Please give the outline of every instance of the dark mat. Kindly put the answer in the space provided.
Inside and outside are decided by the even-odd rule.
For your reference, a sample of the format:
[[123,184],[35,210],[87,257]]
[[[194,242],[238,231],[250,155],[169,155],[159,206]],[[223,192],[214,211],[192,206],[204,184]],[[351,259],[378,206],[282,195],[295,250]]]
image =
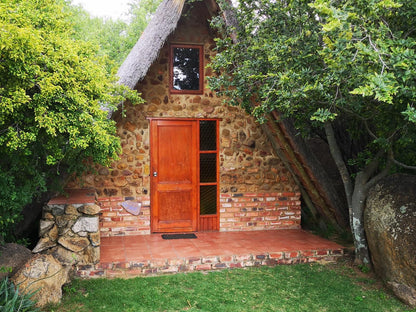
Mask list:
[[189,234],[162,234],[162,238],[165,239],[194,239],[198,237],[196,235],[192,233],[187,233]]

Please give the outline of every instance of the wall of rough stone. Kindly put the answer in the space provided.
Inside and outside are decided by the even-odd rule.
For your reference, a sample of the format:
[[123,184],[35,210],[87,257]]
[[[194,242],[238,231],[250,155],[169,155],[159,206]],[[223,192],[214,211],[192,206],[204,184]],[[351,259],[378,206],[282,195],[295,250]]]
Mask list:
[[[274,152],[265,135],[252,117],[240,108],[227,106],[224,98],[219,97],[209,89],[207,79],[204,80],[204,92],[200,95],[178,94],[169,94],[169,46],[167,43],[160,52],[159,56],[150,69],[145,79],[137,84],[137,89],[146,101],[143,105],[133,106],[125,103],[125,118],[120,115],[115,117],[122,146],[122,153],[120,160],[113,162],[109,168],[97,167],[97,173],[92,172],[84,176],[82,185],[96,190],[101,205],[104,210],[100,223],[103,235],[109,236],[114,231],[114,235],[145,234],[150,232],[150,205],[143,205],[143,210],[139,216],[127,215],[120,205],[125,200],[147,201],[150,193],[150,153],[149,122],[146,117],[211,118],[220,118],[220,190],[222,198],[226,195],[234,199],[235,194],[255,193],[257,198],[268,198],[267,194],[290,193],[294,204],[289,205],[291,224],[276,224],[266,228],[293,227],[300,227],[300,208],[298,188],[283,163]],[[209,26],[207,12],[199,8],[204,3],[196,2],[194,11],[181,19],[176,30],[168,39],[168,43],[204,44],[205,66],[215,53],[214,35]],[[241,228],[223,220],[221,230],[236,230]],[[275,198],[273,203],[275,210],[282,206],[279,196],[270,196]],[[265,221],[258,219],[255,227],[246,225],[245,229],[261,229],[260,222]],[[205,67],[205,77],[212,75],[211,69]],[[68,187],[76,187],[80,185],[80,181],[71,183]],[[221,206],[221,214],[228,213],[227,207]],[[131,227],[129,231],[123,228]]]
[[32,252],[52,255],[62,263],[67,265],[90,264],[98,263],[100,259],[100,237],[99,216],[101,209],[96,203],[95,195],[81,196],[87,194],[88,190],[78,190],[73,192],[72,197],[68,197],[63,196],[58,198],[52,199],[44,208],[39,230],[40,239]]

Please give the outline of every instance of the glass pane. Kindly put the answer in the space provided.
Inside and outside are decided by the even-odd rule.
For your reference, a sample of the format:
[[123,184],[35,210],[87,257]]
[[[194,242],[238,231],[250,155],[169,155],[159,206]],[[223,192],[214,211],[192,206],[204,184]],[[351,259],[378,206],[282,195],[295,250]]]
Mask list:
[[200,49],[196,48],[173,48],[173,88],[177,90],[199,90],[199,78],[200,70],[199,57]]
[[200,186],[200,215],[204,215],[215,214],[217,213],[217,186],[213,185],[215,186]]
[[217,154],[200,154],[200,182],[203,183],[216,182],[216,177],[217,169],[216,162]]
[[218,123],[214,120],[201,120],[200,123],[200,150],[203,151],[210,151],[215,150],[217,149],[216,144],[217,140],[216,135],[216,123]]

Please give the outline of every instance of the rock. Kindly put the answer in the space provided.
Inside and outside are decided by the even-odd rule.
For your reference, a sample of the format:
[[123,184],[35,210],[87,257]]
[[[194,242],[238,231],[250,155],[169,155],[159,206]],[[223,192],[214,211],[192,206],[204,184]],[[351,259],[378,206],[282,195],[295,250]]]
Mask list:
[[403,284],[401,284],[389,282],[388,284],[393,291],[395,295],[399,298],[405,299],[404,301],[411,306],[415,307],[416,305],[416,291],[415,289],[410,287]]
[[100,233],[98,232],[94,233],[91,233],[89,236],[90,241],[92,246],[97,247],[95,246],[100,246]]
[[58,245],[47,252],[55,258],[62,263],[66,265],[72,265],[77,264],[80,260],[80,258],[78,254],[63,247]]
[[81,214],[78,211],[77,207],[73,205],[67,205],[65,208],[65,214],[70,215],[74,215],[78,216]]
[[65,209],[64,205],[50,205],[51,211],[54,216],[60,216],[64,215]]
[[57,245],[55,241],[52,241],[49,237],[45,237],[40,239],[35,247],[32,251],[34,253],[39,253],[53,247]]
[[82,232],[98,232],[99,228],[99,218],[97,217],[80,217],[75,223],[72,227],[72,231],[75,233]]
[[367,200],[365,212],[365,228],[375,272],[389,285],[391,286],[400,299],[409,304],[414,304],[415,300],[414,296],[416,288],[416,230],[415,226],[416,222],[416,176],[397,174],[386,178],[381,181],[374,187],[370,191]]
[[54,221],[50,220],[42,220],[40,221],[39,232],[39,236],[41,237],[51,229],[55,223]]
[[79,237],[63,237],[59,238],[58,243],[67,249],[74,252],[79,252],[85,249],[90,243],[88,239],[89,238]]
[[55,224],[50,230],[48,233],[48,237],[53,241],[57,241],[59,233],[58,228]]
[[59,303],[62,296],[62,285],[66,283],[68,280],[69,271],[70,267],[64,266],[51,255],[37,254],[28,261],[25,264],[11,279],[14,284],[19,285],[19,289],[24,293],[36,292],[32,298],[36,301],[38,307],[43,306],[49,303]]
[[74,223],[76,219],[77,221],[77,216],[75,215],[64,215],[60,216],[57,216],[56,219],[56,224],[60,229],[63,228],[70,228]]
[[5,269],[6,272],[0,271],[0,280],[6,277],[11,277],[19,270],[21,266],[29,260],[33,255],[31,251],[27,248],[23,246],[13,243],[9,243],[4,245],[5,246],[0,245],[0,267]]
[[100,259],[100,249],[101,248],[97,247],[88,246],[83,252],[83,254],[81,258],[80,259],[79,264],[95,264],[99,263]]
[[101,210],[100,206],[99,206],[95,204],[87,204],[89,205],[84,205],[79,208],[78,209],[79,212],[89,215],[97,215]]

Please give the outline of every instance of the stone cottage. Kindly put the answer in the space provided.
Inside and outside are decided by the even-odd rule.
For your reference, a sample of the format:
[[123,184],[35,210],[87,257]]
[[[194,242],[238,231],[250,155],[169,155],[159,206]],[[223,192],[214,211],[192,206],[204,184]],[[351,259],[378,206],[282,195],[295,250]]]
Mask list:
[[216,1],[206,0],[182,4],[174,0],[163,0],[149,25],[119,70],[120,82],[141,93],[146,103],[134,106],[128,103],[123,103],[124,115],[118,111],[108,113],[117,123],[117,130],[121,140],[122,152],[118,161],[114,161],[109,168],[96,166],[96,171],[66,185],[70,198],[53,199],[45,210],[41,226],[41,244],[37,246],[37,253],[47,249],[65,262],[72,262],[72,254],[66,253],[67,249],[78,254],[77,263],[97,263],[99,259],[100,237],[140,235],[155,233],[175,233],[213,231],[243,231],[289,229],[300,229],[301,223],[300,188],[298,179],[276,151],[264,130],[241,108],[227,105],[227,99],[220,97],[208,87],[207,77],[214,75],[208,65],[215,52],[215,32],[210,26],[209,21],[213,15],[222,14]]
[[216,1],[205,0],[186,4],[180,9],[175,1],[163,1],[151,22],[119,70],[120,81],[141,93],[145,103],[135,106],[124,103],[125,117],[117,112],[111,113],[116,122],[123,149],[120,160],[113,163],[110,168],[97,167],[97,173],[86,175],[82,181],[68,185],[69,188],[87,188],[96,191],[98,204],[101,208],[100,228],[101,236],[150,234],[160,232],[237,231],[291,228],[300,228],[300,195],[299,190],[291,175],[274,151],[267,138],[253,118],[240,108],[225,105],[226,99],[217,96],[208,86],[207,78],[214,73],[207,66],[215,52],[215,33],[208,22],[212,16],[220,12]]

